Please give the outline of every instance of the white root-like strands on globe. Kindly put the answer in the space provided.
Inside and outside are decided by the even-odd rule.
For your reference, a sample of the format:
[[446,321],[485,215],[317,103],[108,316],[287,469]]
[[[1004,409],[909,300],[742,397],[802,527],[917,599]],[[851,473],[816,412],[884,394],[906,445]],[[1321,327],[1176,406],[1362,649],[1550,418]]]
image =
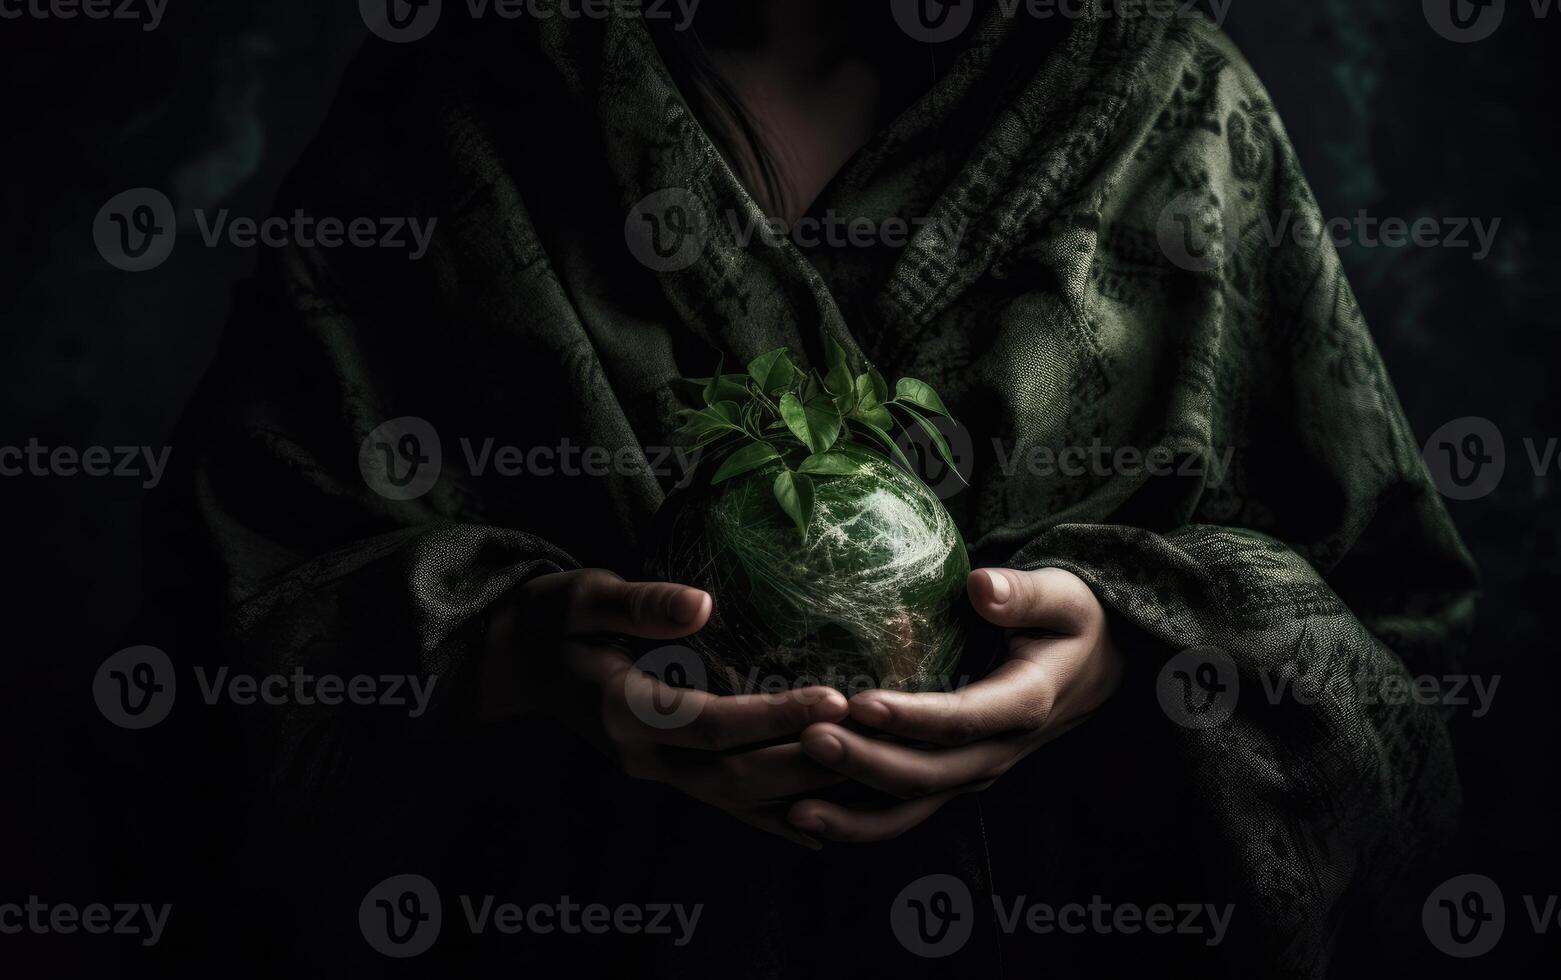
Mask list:
[[767,467],[716,486],[673,494],[659,517],[661,538],[648,571],[652,576],[706,589],[716,598],[709,624],[687,641],[709,666],[712,690],[747,693],[820,683],[851,693],[874,687],[924,691],[945,686],[964,646],[960,613],[969,563],[960,534],[940,500],[918,480],[886,460],[873,457],[854,475],[816,479],[814,509],[804,537],[775,504],[771,489],[778,468]]

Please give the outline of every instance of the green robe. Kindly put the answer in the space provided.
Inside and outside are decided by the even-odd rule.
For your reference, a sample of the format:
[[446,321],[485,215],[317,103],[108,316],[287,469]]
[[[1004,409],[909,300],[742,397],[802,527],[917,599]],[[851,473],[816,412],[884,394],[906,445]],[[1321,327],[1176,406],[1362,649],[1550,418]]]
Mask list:
[[[1459,801],[1446,732],[1436,709],[1356,698],[1356,685],[1445,670],[1473,611],[1474,572],[1432,485],[1332,246],[1268,238],[1284,215],[1319,216],[1266,92],[1225,37],[1202,21],[1144,19],[982,22],[929,91],[850,160],[810,213],[920,220],[908,245],[832,249],[741,239],[733,227],[763,217],[679,97],[642,21],[616,17],[441,28],[418,45],[372,45],[350,72],[338,105],[282,194],[277,214],[437,218],[430,252],[418,262],[393,249],[290,248],[272,253],[241,291],[220,355],[177,442],[183,467],[150,532],[151,589],[184,625],[165,640],[183,660],[230,664],[237,670],[439,674],[434,708],[417,720],[317,706],[242,715],[239,798],[261,808],[253,838],[322,839],[344,895],[403,869],[394,856],[427,852],[429,831],[396,829],[439,817],[443,835],[493,835],[492,825],[464,821],[437,771],[474,757],[492,763],[473,778],[519,787],[532,861],[597,843],[572,837],[563,815],[632,799],[785,870],[717,914],[709,957],[749,957],[733,974],[802,972],[801,936],[799,894],[834,908],[881,884],[892,896],[910,877],[873,853],[962,853],[999,893],[1149,850],[1184,849],[1167,881],[1201,867],[1238,906],[1232,952],[1269,975],[1321,976],[1345,921],[1450,829]],[[665,445],[689,391],[674,381],[784,345],[819,364],[826,336],[883,371],[932,383],[971,435],[971,487],[947,499],[977,564],[1066,567],[1086,580],[1113,614],[1137,670],[1106,713],[900,843],[810,855],[603,771],[557,775],[549,754],[590,757],[540,724],[527,737],[471,732],[472,672],[486,608],[520,581],[579,563],[636,576],[648,523],[678,472],[540,477],[476,473],[464,446],[597,446],[616,454]],[[1156,672],[1177,651],[1214,645],[1230,655],[1243,693],[1230,720],[1202,730],[1173,724],[1156,706]],[[423,420],[443,443],[438,482],[413,500],[388,500],[363,477],[359,450],[377,426],[405,417]],[[639,201],[672,201],[712,216],[692,256],[648,269],[629,249]],[[1098,469],[1064,476],[1029,454],[1098,442],[1106,447],[1169,448],[1215,467],[1187,477]],[[251,884],[303,902],[302,925],[356,950],[353,924],[250,866]],[[1091,808],[1105,794],[1125,804],[1145,841],[1091,839]],[[1345,680],[1309,703],[1263,691],[1295,679]],[[809,894],[803,875],[824,866],[879,870]],[[1002,847],[984,835],[1027,824],[1073,835]],[[971,949],[1011,957],[985,918]],[[608,858],[656,849],[643,841],[610,845]],[[1086,781],[1035,792],[1045,772]],[[886,941],[883,908],[861,913]],[[591,890],[561,872],[555,887]]]

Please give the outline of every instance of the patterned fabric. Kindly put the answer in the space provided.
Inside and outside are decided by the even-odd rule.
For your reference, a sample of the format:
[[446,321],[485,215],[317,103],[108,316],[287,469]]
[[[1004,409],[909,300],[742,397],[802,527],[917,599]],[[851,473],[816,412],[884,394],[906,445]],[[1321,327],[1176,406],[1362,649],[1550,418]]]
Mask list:
[[[367,729],[340,709],[300,708],[255,724],[273,790],[300,820],[340,796],[365,754],[463,725],[483,609],[517,581],[579,562],[637,574],[640,540],[674,473],[511,477],[477,466],[483,446],[601,446],[614,455],[664,445],[686,392],[673,381],[786,344],[817,363],[827,336],[891,376],[916,375],[935,386],[971,435],[971,488],[948,499],[977,563],[1068,567],[1089,582],[1126,630],[1141,631],[1148,673],[1182,648],[1218,646],[1235,661],[1243,694],[1229,722],[1198,730],[1156,719],[1200,808],[1201,849],[1231,870],[1254,959],[1267,975],[1322,975],[1343,907],[1401,869],[1451,826],[1459,799],[1444,727],[1432,707],[1369,703],[1359,685],[1446,669],[1472,614],[1474,571],[1439,502],[1331,245],[1271,237],[1287,215],[1302,224],[1321,217],[1263,88],[1221,33],[1201,21],[1122,17],[1045,24],[991,12],[931,89],[850,161],[809,213],[918,221],[905,247],[803,248],[739,234],[762,216],[679,98],[642,20],[623,17],[442,29],[426,43],[365,51],[317,143],[283,193],[278,214],[417,216],[439,222],[426,259],[380,250],[292,249],[270,256],[240,297],[222,352],[180,439],[188,469],[152,540],[155,587],[181,572],[222,594],[222,660],[256,669],[439,672],[444,683],[428,717]],[[399,502],[373,492],[359,472],[359,446],[384,421],[422,418],[442,437],[443,470],[428,494]],[[694,259],[683,268],[646,268],[625,247],[640,203],[654,192],[708,218]],[[1027,463],[1036,451],[1096,446],[1170,450],[1186,475],[1155,476],[1142,467],[1088,467],[1072,475]],[[1261,696],[1277,683],[1339,680],[1311,703]],[[778,972],[776,946],[752,939],[753,972]],[[1088,726],[1063,741],[1089,744]]]

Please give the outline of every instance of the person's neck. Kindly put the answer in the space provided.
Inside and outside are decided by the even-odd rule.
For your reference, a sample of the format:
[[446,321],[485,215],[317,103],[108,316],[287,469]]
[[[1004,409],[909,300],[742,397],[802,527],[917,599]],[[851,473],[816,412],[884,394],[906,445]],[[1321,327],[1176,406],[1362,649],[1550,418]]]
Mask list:
[[851,55],[858,26],[856,20],[839,0],[706,0],[699,26],[702,40],[708,48],[756,66],[763,66],[767,74],[814,74],[832,68]]

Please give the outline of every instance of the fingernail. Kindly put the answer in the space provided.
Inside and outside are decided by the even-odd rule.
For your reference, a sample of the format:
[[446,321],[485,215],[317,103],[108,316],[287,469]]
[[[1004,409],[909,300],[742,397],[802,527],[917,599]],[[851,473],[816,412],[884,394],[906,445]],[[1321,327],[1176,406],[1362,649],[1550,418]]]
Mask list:
[[992,587],[992,603],[998,605],[1002,605],[1009,599],[1011,592],[1011,585],[1005,575],[995,571],[987,570],[985,574]]
[[882,701],[876,699],[856,700],[852,707],[852,715],[863,723],[875,726],[881,726],[890,720],[891,711]]
[[805,749],[815,760],[827,764],[839,761],[845,755],[845,748],[840,739],[830,733],[813,734],[806,740]]
[[704,608],[708,594],[702,591],[693,589],[688,589],[680,592],[674,597],[670,605],[669,613],[673,621],[680,624],[687,624],[697,620]]
[[821,842],[814,838],[805,834],[798,833],[793,836],[796,841],[809,849],[815,851],[821,851],[823,847]]

